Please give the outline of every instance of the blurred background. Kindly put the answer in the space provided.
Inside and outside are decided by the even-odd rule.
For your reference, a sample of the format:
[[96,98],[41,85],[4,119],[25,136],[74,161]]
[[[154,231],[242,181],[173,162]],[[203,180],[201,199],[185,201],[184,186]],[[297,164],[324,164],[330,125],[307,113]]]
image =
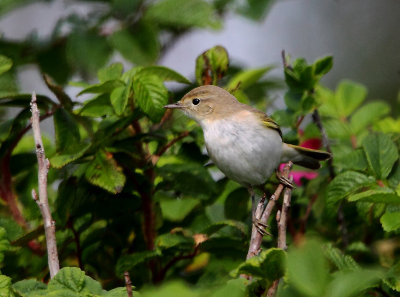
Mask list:
[[[194,60],[201,52],[217,44],[225,46],[233,62],[242,67],[260,67],[271,64],[277,66],[273,73],[276,77],[282,77],[281,49],[294,57],[304,57],[310,62],[321,56],[334,55],[334,67],[322,83],[333,89],[341,79],[348,78],[366,85],[369,91],[369,98],[388,100],[393,103],[397,100],[400,82],[400,34],[399,30],[400,0],[353,0],[349,1],[337,0],[226,1],[213,1],[220,8],[217,19],[208,19],[220,23],[208,26],[205,19],[198,27],[183,26],[160,34],[160,51],[154,54],[146,63],[158,63],[172,68],[190,78],[194,78]],[[90,72],[112,61],[125,61],[126,65],[134,63],[137,58],[124,54],[129,48],[129,41],[126,50],[121,46],[116,46],[117,51],[111,52],[108,45],[94,35],[108,36],[122,27],[124,22],[135,22],[142,4],[137,0],[89,1],[56,0],[52,1],[1,0],[0,5],[0,54],[13,55],[20,49],[14,49],[10,46],[24,43],[25,57],[27,51],[39,51],[38,61],[43,60],[44,56],[53,56],[53,63],[57,63],[60,68],[72,68],[61,56],[60,37],[72,34],[66,44],[67,52],[73,42],[81,45],[80,51],[91,51],[90,46],[84,41],[91,39],[96,48],[88,62],[82,53],[67,53],[67,60],[72,56],[76,63],[87,62],[82,68],[91,68]],[[18,85],[23,92],[30,92],[34,90],[39,93],[50,94],[39,74],[39,68],[33,59],[28,57],[15,61]],[[83,76],[88,77],[93,73],[83,73],[75,70],[82,70],[78,65],[76,69],[64,69],[60,75],[49,74],[59,83],[65,84],[71,75],[77,81]],[[101,32],[94,33],[90,27],[101,26]],[[70,87],[66,91],[74,96],[78,91]],[[45,72],[51,65],[39,65]],[[122,34],[117,42],[125,42]],[[189,10],[186,15],[191,18],[193,13]]]

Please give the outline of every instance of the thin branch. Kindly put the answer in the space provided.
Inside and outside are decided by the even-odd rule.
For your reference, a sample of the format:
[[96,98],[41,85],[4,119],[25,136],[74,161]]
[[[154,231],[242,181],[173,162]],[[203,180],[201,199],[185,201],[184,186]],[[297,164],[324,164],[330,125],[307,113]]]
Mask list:
[[130,272],[126,271],[124,273],[125,284],[128,296],[129,297],[133,297],[132,283],[130,277],[129,273]]
[[48,257],[48,262],[50,273],[50,277],[53,278],[59,270],[59,262],[56,242],[55,227],[55,222],[52,217],[49,207],[47,193],[47,177],[49,166],[49,162],[45,155],[40,128],[40,118],[35,93],[32,94],[31,106],[32,118],[31,118],[33,134],[35,142],[37,159],[38,161],[38,177],[39,197],[34,189],[32,191],[33,198],[38,205],[44,221],[44,225],[47,249]]
[[[287,187],[286,187],[284,191],[283,201],[282,208],[280,212],[278,211],[277,217],[278,229],[278,240],[277,247],[286,250],[287,248],[286,236],[287,230],[287,226],[288,212],[290,207],[291,201],[291,197],[292,189]],[[277,289],[279,285],[280,279],[276,279],[273,283],[271,287],[269,288],[266,296],[271,297],[275,296]],[[294,180],[290,176],[290,181]]]
[[[264,206],[265,196],[261,199],[256,208],[255,217],[261,225],[267,225],[268,220],[276,203],[280,196],[285,186],[284,184],[280,183],[274,193],[270,198],[267,205],[264,210]],[[248,253],[246,259],[251,258],[259,254],[263,236],[259,231],[255,224],[253,224],[252,231]],[[293,164],[294,163],[290,162],[283,168],[283,177],[288,178],[290,170]]]
[[189,135],[189,131],[184,131],[175,138],[173,139],[160,149],[156,154],[152,155],[151,156],[151,161],[153,165],[154,166],[158,161],[161,156],[173,145],[177,142],[186,137]]

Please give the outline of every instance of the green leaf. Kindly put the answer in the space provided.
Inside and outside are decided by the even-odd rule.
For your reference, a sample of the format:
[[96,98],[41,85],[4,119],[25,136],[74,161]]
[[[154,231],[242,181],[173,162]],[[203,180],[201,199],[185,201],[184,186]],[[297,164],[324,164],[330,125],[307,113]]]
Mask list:
[[[117,287],[119,288],[115,288],[107,292],[100,296],[105,297],[128,297],[127,292],[127,291],[126,287]],[[132,292],[133,296],[133,297],[137,297],[141,296],[138,292],[134,291]]]
[[171,282],[165,282],[159,287],[152,286],[145,288],[141,291],[140,297],[153,297],[157,296],[168,297],[200,297],[200,294],[194,290],[189,288],[186,284],[181,281],[175,281]]
[[341,117],[346,117],[353,113],[356,108],[365,100],[367,93],[367,89],[363,85],[353,82],[346,80],[341,82],[337,88],[334,99],[338,115]]
[[177,233],[168,233],[160,235],[156,239],[156,244],[155,242],[156,247],[162,249],[162,250],[166,249],[170,249],[172,248],[175,250],[191,250],[194,246],[194,242],[193,238],[184,236],[184,235]]
[[344,198],[350,195],[358,190],[363,187],[370,185],[374,183],[374,179],[363,174],[353,171],[347,171],[340,174],[335,177],[329,185],[327,191],[327,200],[331,203],[335,203]]
[[400,212],[390,212],[386,211],[384,215],[382,216],[380,220],[383,228],[386,232],[389,232],[398,230],[400,227]]
[[163,66],[159,66],[155,65],[157,66],[149,66],[145,67],[138,71],[138,75],[154,75],[158,77],[163,81],[174,81],[186,84],[190,84],[191,83],[187,78],[175,71],[169,68]]
[[0,75],[6,72],[11,68],[13,64],[12,60],[3,55],[0,55]]
[[259,68],[255,69],[245,70],[238,73],[234,76],[231,79],[228,83],[225,88],[229,90],[234,90],[238,88],[242,90],[244,90],[258,81],[268,72],[272,69],[274,68],[270,66],[268,67]]
[[87,100],[84,105],[81,109],[77,111],[81,116],[94,117],[101,117],[107,115],[112,115],[114,111],[110,101],[110,98],[108,94],[102,94],[90,100]]
[[241,187],[231,192],[227,197],[225,201],[224,208],[225,217],[228,219],[238,220],[239,221],[243,220],[248,217],[249,213],[250,213],[248,205],[249,203],[249,193],[245,188]]
[[122,115],[124,112],[128,103],[129,95],[130,97],[131,87],[131,80],[129,80],[126,86],[120,87],[118,87],[114,89],[110,96],[110,100],[113,107],[117,115]]
[[0,227],[0,266],[1,268],[4,258],[4,252],[6,252],[11,248],[9,240],[8,241],[6,230],[2,227]]
[[289,283],[295,287],[300,292],[306,296],[312,296],[319,297],[324,295],[325,288],[328,282],[328,266],[324,257],[322,248],[320,243],[315,241],[307,241],[304,245],[299,248],[290,250],[288,254],[287,263],[288,275]]
[[238,278],[240,279],[233,279],[228,281],[226,285],[222,286],[221,288],[217,288],[212,294],[211,297],[227,297],[225,296],[234,297],[246,297],[248,296],[247,287],[247,281],[244,279]]
[[344,255],[338,248],[334,248],[332,244],[329,244],[325,246],[324,252],[327,257],[339,270],[344,271],[352,271],[359,270],[360,266],[358,264],[352,257],[348,255]]
[[71,151],[67,153],[58,153],[52,157],[50,159],[50,163],[52,167],[57,168],[61,168],[70,163],[78,159],[83,156],[86,151],[90,148],[91,144],[82,143],[78,144],[80,145],[74,146],[74,151]]
[[0,123],[0,143],[5,141],[8,137],[11,131],[14,121],[14,119],[9,119],[11,120],[5,120],[4,122]]
[[168,103],[168,91],[165,87],[160,79],[156,76],[138,75],[134,77],[133,83],[134,99],[139,106],[143,112],[147,114],[153,122],[158,122],[161,118],[165,111],[163,107],[165,105]]
[[88,87],[81,91],[78,95],[79,96],[83,94],[90,94],[107,93],[111,93],[115,88],[125,86],[124,82],[120,80],[116,79],[117,80],[109,80],[102,83],[92,85]]
[[0,296],[11,297],[15,296],[14,295],[11,290],[11,278],[8,277],[4,275],[0,275]]
[[364,151],[361,149],[356,149],[358,150],[353,150],[349,153],[344,155],[339,158],[335,157],[334,162],[335,166],[338,166],[344,169],[360,170],[361,171],[367,169],[368,165]]
[[334,279],[330,283],[326,291],[328,293],[323,296],[332,297],[341,297],[364,296],[362,292],[369,288],[376,286],[380,281],[381,273],[377,271],[368,270],[364,269],[365,270],[360,270],[348,272],[339,272],[334,275]]
[[80,135],[78,126],[76,120],[69,112],[62,108],[56,110],[53,116],[54,122],[55,131],[56,147],[57,152],[66,152],[71,150],[71,148],[80,143]]
[[158,33],[152,22],[140,22],[135,25],[135,31],[131,32],[126,29],[124,29],[114,32],[110,37],[110,41],[114,48],[121,53],[121,55],[129,61],[137,65],[146,65],[154,63],[158,58],[160,51],[160,46],[158,38]]
[[398,292],[400,292],[400,261],[399,261],[391,267],[390,268],[385,279],[384,278],[384,283],[390,287],[392,289]]
[[107,62],[112,52],[112,50],[106,40],[104,36],[101,36],[96,33],[97,32],[79,31],[78,30],[68,35],[67,44],[67,52],[69,63],[83,72],[94,74]]
[[126,180],[125,176],[122,171],[122,168],[118,166],[112,155],[103,151],[98,151],[95,156],[94,160],[89,163],[85,175],[89,182],[102,188],[114,194],[121,192]]
[[43,283],[33,279],[26,279],[28,280],[24,280],[14,283],[12,286],[15,291],[22,296],[30,296],[30,294],[38,293],[43,292],[47,290],[47,285]]
[[380,133],[376,133],[372,134],[369,134],[363,141],[362,145],[365,152],[370,169],[374,172],[375,176],[380,179],[384,179],[388,176],[391,171],[394,164],[399,157],[398,150],[396,146],[388,135]]
[[400,196],[399,196],[391,189],[387,187],[379,187],[377,186],[372,189],[371,189],[355,194],[349,196],[348,200],[353,202],[356,201],[368,202],[377,203],[396,204],[400,204]]
[[223,47],[218,45],[214,47],[207,50],[197,57],[196,62],[195,71],[196,79],[199,85],[212,84],[216,85],[219,79],[221,79],[228,69],[229,59],[227,50]]
[[314,73],[315,75],[320,76],[324,75],[330,71],[333,66],[333,57],[331,56],[327,56],[317,60],[313,63]]
[[382,120],[375,123],[374,128],[378,131],[385,133],[400,133],[400,118],[395,120],[391,117],[387,117]]
[[186,218],[200,203],[199,199],[192,198],[188,198],[176,199],[164,199],[160,201],[160,205],[163,216],[166,219],[175,222],[179,222]]
[[125,271],[129,271],[136,267],[136,266],[147,262],[151,259],[162,256],[159,252],[155,251],[144,251],[142,252],[137,252],[129,255],[125,255],[119,258],[117,263],[116,266],[116,271],[117,275],[122,275]]
[[247,0],[243,6],[239,7],[238,12],[246,17],[259,21],[260,21],[264,18],[274,2],[273,0]]
[[225,221],[220,221],[206,227],[202,232],[210,236],[211,235],[217,232],[224,227],[229,226],[234,228],[240,231],[243,235],[247,235],[247,227],[243,222],[232,220],[223,220]]
[[235,270],[231,272],[231,276],[237,277],[241,274],[246,274],[265,279],[271,282],[283,276],[285,272],[286,254],[282,249],[274,248],[270,248],[270,249],[263,251],[257,256],[251,258],[247,260],[243,263],[238,266]]
[[352,115],[350,123],[353,133],[356,134],[360,133],[361,131],[369,125],[375,124],[381,117],[389,113],[390,109],[389,105],[384,102],[376,101],[377,102],[372,102],[365,105],[360,108]]
[[97,74],[100,83],[104,83],[108,81],[119,80],[121,77],[123,69],[123,67],[122,63],[114,63],[106,67],[99,69],[99,70]]
[[149,7],[146,12],[144,18],[148,20],[165,26],[169,26],[179,28],[202,27],[209,27],[216,29],[220,27],[220,23],[216,16],[212,5],[206,1],[198,0],[193,0],[189,1],[185,0],[163,0],[158,2],[157,2]]
[[85,283],[85,273],[78,268],[74,267],[65,267],[60,270],[48,284],[48,290],[51,291],[58,289],[66,289],[75,292],[80,292],[83,290]]

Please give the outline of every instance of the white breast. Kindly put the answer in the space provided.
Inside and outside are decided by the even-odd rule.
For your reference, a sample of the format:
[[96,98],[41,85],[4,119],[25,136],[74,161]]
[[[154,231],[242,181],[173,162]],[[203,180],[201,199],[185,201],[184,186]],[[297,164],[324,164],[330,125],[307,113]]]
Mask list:
[[282,141],[278,132],[272,129],[266,128],[259,120],[248,116],[237,119],[228,118],[201,123],[203,130],[207,149],[210,157],[220,170],[228,177],[246,186],[263,184],[267,180],[277,167],[280,161],[282,150]]

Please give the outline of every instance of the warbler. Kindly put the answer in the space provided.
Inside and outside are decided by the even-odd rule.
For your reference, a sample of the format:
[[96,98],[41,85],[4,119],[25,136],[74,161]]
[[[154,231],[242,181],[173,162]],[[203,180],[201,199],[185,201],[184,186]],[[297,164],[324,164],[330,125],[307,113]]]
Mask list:
[[320,169],[320,161],[328,159],[332,156],[327,152],[305,148],[299,146],[283,143],[282,138],[282,133],[278,124],[261,111],[245,104],[240,103],[234,96],[224,89],[214,85],[207,85],[198,87],[190,91],[178,102],[164,106],[165,108],[182,110],[185,114],[199,123],[203,131],[206,148],[210,158],[217,167],[229,178],[250,189],[256,186],[263,185],[281,163],[292,161],[294,163],[310,169]]

